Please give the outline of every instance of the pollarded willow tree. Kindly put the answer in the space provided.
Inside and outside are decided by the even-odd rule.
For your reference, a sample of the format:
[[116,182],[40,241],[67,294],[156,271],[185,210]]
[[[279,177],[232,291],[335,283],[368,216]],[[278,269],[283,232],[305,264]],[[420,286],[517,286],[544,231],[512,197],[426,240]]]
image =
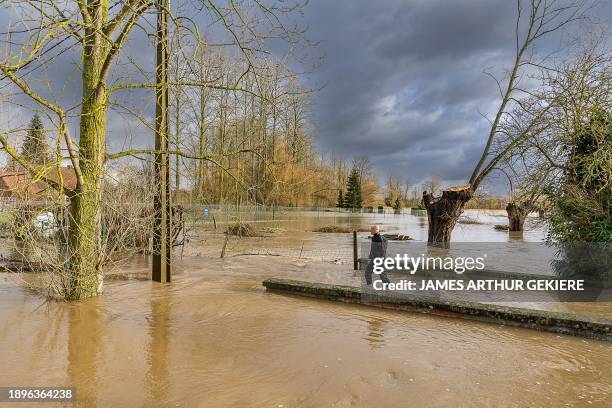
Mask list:
[[[431,192],[423,191],[423,201],[428,213],[428,245],[445,247],[449,247],[452,232],[466,204],[472,197],[482,183],[507,155],[511,153],[516,147],[533,133],[533,128],[541,123],[540,118],[547,112],[553,101],[549,100],[532,101],[539,104],[538,114],[528,126],[522,128],[522,132],[508,136],[504,131],[504,124],[515,120],[512,114],[513,109],[523,109],[522,98],[531,94],[531,90],[522,87],[521,80],[531,69],[543,66],[545,58],[536,59],[534,48],[542,39],[574,22],[585,18],[589,8],[586,1],[564,0],[517,0],[517,15],[515,27],[515,49],[514,60],[504,83],[491,75],[496,80],[500,94],[500,103],[494,117],[490,122],[490,129],[481,155],[466,185],[444,189],[440,197],[435,197]],[[502,148],[494,149],[501,139],[505,142]],[[528,107],[533,112],[533,106]]]
[[[110,108],[117,105],[111,100],[115,93],[138,89],[155,90],[157,85],[149,79],[154,68],[131,57],[126,46],[131,38],[139,34],[141,43],[155,31],[154,2],[150,0],[42,0],[14,0],[2,2],[12,21],[7,30],[2,33],[5,53],[0,59],[3,82],[10,82],[21,94],[23,98],[45,113],[54,124],[56,136],[56,155],[61,159],[42,167],[20,154],[11,141],[8,132],[0,132],[0,143],[9,156],[35,178],[44,181],[68,199],[70,213],[65,258],[68,279],[61,295],[69,299],[81,299],[101,294],[103,287],[101,238],[102,183],[108,161],[128,156],[157,154],[153,149],[140,149],[108,153],[107,119]],[[217,32],[223,32],[228,44],[244,61],[244,70],[236,82],[227,83],[221,77],[202,82],[174,83],[169,85],[227,89],[243,93],[243,79],[248,78],[256,84],[259,73],[258,53],[265,53],[265,39],[282,38],[290,42],[300,33],[283,25],[281,17],[298,9],[301,5],[284,2],[266,4],[257,0],[242,2],[201,0],[187,3],[181,10],[184,15],[171,15],[174,23],[197,38],[198,29],[197,16],[216,22]],[[64,54],[76,55],[77,65],[63,72],[63,86],[53,83],[42,84],[36,78]],[[76,181],[74,187],[63,183],[61,178],[49,176],[53,170],[61,174],[62,159],[70,160]],[[82,89],[79,103],[63,102],[62,88],[73,87],[78,83]],[[216,157],[186,155],[192,158],[217,162]],[[248,92],[261,97],[256,86]],[[78,135],[71,135],[71,125],[78,129]],[[172,154],[183,156],[183,152],[176,150]],[[154,56],[154,48],[150,47],[150,55]]]
[[530,213],[536,210],[540,210],[544,208],[544,200],[545,190],[547,183],[556,174],[547,165],[539,166],[534,163],[533,167],[521,166],[518,170],[511,165],[515,163],[509,163],[499,168],[506,176],[509,182],[510,198],[505,208],[508,220],[508,230],[511,232],[523,232],[525,221]]
[[[541,106],[539,100],[555,100],[554,96],[548,94],[533,95],[522,100],[520,107],[515,107],[511,113],[513,121],[504,123],[502,127],[504,135],[495,147],[502,149],[510,142],[524,136],[511,152],[507,153],[498,163],[495,169],[507,179],[509,190],[509,199],[505,209],[507,214],[509,231],[514,232],[522,232],[529,213],[537,210],[542,212],[546,204],[544,198],[546,187],[551,181],[559,176],[559,172],[546,161],[542,160],[541,156],[533,146],[534,142],[551,129],[550,115],[542,115],[540,111],[545,108],[549,113],[557,104]],[[546,86],[540,78],[541,86],[539,92],[545,92]]]

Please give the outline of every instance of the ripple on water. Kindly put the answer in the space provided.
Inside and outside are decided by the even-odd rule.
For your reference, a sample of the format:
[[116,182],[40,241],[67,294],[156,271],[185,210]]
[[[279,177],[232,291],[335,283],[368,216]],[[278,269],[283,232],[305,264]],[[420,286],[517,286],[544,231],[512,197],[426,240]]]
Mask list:
[[232,275],[230,262],[222,272],[197,267],[192,259],[188,270],[177,276],[173,285],[165,286],[143,281],[117,281],[108,284],[105,296],[76,304],[58,303],[37,310],[40,299],[23,293],[14,286],[0,285],[3,295],[0,299],[0,350],[13,368],[10,374],[0,372],[0,382],[13,381],[26,384],[35,379],[52,379],[59,384],[75,383],[87,398],[111,401],[130,401],[131,406],[150,406],[151,398],[161,401],[160,405],[213,406],[247,406],[251,405],[320,406],[355,404],[359,406],[402,406],[408,399],[416,405],[463,405],[500,406],[513,398],[517,406],[579,404],[577,396],[600,403],[611,394],[612,349],[609,344],[508,327],[267,293],[260,288],[261,276],[274,271],[251,273],[241,264],[240,274]]

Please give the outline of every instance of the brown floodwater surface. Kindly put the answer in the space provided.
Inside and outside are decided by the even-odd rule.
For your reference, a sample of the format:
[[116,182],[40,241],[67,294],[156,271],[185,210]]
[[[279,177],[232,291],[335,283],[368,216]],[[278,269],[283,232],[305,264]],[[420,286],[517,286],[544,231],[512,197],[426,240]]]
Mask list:
[[[79,407],[154,407],[158,406],[209,407],[290,407],[517,406],[609,406],[612,402],[612,344],[514,328],[361,307],[267,293],[260,283],[267,276],[290,276],[298,279],[313,278],[314,270],[325,270],[317,280],[354,279],[342,266],[319,267],[318,262],[265,256],[213,260],[191,257],[179,261],[174,283],[166,286],[142,280],[111,281],[102,297],[77,303],[45,302],[14,283],[14,275],[0,275],[0,347],[2,358],[0,386],[74,386]],[[148,271],[146,258],[138,258],[125,267],[136,273]]]
[[[281,276],[314,281],[354,284],[360,280],[342,255],[334,260],[333,254],[350,253],[351,243],[346,234],[315,234],[303,232],[313,226],[329,224],[329,220],[318,220],[277,238],[236,240],[228,244],[226,259],[218,259],[223,240],[219,233],[199,234],[178,259],[173,284],[165,285],[148,282],[149,264],[146,257],[133,257],[110,271],[103,296],[78,303],[48,302],[23,288],[15,274],[0,274],[0,386],[75,386],[77,402],[65,406],[94,407],[539,407],[605,407],[612,406],[612,343],[608,343],[517,328],[357,306],[266,292],[260,283],[266,278]],[[301,254],[283,253],[274,244],[294,249]],[[419,235],[413,224],[406,223],[409,234]],[[251,255],[268,247],[271,255]],[[32,404],[5,404],[0,406],[37,406]],[[479,225],[485,235],[494,233]],[[40,403],[40,407],[51,407],[53,403]],[[325,257],[303,256],[321,253]]]

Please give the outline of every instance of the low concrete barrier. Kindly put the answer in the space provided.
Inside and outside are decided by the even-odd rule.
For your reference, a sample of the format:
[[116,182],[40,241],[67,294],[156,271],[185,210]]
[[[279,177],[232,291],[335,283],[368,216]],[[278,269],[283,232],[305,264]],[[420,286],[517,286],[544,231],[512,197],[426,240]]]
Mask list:
[[264,281],[262,285],[270,291],[278,291],[303,296],[390,309],[416,312],[519,327],[608,341],[612,341],[612,319],[601,318],[564,313],[472,302],[458,301],[449,302],[420,295],[392,294],[373,291],[366,291],[359,287],[308,282],[277,278],[272,278]]

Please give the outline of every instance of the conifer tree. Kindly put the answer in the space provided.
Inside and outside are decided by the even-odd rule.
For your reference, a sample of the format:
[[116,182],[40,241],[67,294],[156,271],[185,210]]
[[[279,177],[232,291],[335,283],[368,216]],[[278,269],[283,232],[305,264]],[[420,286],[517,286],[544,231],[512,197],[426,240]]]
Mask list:
[[353,168],[349,176],[347,184],[347,192],[345,196],[345,208],[356,209],[362,209],[362,194],[361,181],[359,171],[357,168]]
[[339,208],[344,208],[345,206],[344,196],[343,193],[342,189],[339,189],[338,191],[338,195],[336,207]]
[[38,114],[35,114],[29,124],[29,128],[22,146],[22,154],[29,162],[40,165],[43,165],[50,162],[51,158],[48,145],[45,140],[45,135],[42,122]]
[[393,205],[393,209],[397,211],[401,210],[402,206],[401,200],[399,196],[397,196],[395,201]]

